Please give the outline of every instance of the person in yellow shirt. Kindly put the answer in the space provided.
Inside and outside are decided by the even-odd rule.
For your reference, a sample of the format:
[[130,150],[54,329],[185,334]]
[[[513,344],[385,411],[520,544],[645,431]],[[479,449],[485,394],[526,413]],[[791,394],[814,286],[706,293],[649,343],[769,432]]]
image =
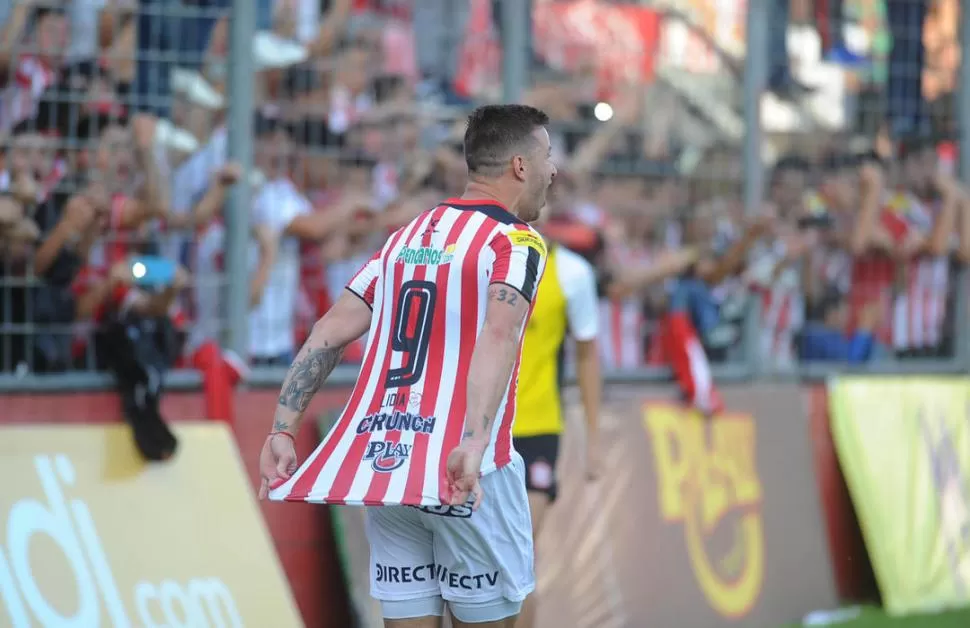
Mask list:
[[[547,243],[549,251],[545,271],[539,285],[533,311],[525,331],[518,381],[513,439],[515,447],[526,463],[526,480],[534,537],[538,536],[545,513],[557,494],[556,467],[564,424],[561,396],[564,376],[564,359],[567,352],[567,336],[572,338],[571,352],[575,357],[575,370],[587,426],[587,478],[595,478],[597,463],[597,428],[602,386],[597,338],[599,328],[596,274],[592,266],[578,254],[554,243]],[[532,628],[536,608],[534,593],[526,599],[515,628]]]

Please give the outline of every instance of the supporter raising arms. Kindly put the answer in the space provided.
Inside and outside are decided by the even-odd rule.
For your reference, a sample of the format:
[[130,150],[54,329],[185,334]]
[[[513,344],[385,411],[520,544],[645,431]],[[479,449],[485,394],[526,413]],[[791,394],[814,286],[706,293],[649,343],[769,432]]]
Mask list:
[[68,22],[63,10],[30,0],[15,4],[7,22],[0,29],[0,137],[17,124],[34,116],[42,93],[56,82],[69,41]]
[[[966,251],[967,243],[964,238],[956,237],[959,215],[967,211],[967,197],[960,185],[938,168],[934,142],[918,137],[905,140],[900,148],[898,162],[887,166],[870,159],[860,169],[861,209],[852,232],[850,249],[855,257],[852,272],[850,300],[851,318],[855,322],[867,306],[874,304],[881,311],[875,337],[902,358],[938,356],[945,352],[949,257],[955,250]],[[887,185],[887,175],[892,175],[896,185]]]
[[266,250],[260,257],[261,263],[252,269],[256,277],[265,272],[265,283],[260,294],[254,292],[254,303],[250,315],[250,356],[256,364],[284,366],[292,361],[295,350],[294,324],[300,277],[300,242],[318,243],[340,232],[358,207],[368,210],[368,200],[360,195],[348,196],[338,203],[335,211],[314,212],[310,203],[291,179],[297,150],[288,127],[276,120],[264,119],[258,126],[259,149],[256,155],[257,166],[266,174],[268,180],[260,189],[254,200],[252,220],[259,245]]

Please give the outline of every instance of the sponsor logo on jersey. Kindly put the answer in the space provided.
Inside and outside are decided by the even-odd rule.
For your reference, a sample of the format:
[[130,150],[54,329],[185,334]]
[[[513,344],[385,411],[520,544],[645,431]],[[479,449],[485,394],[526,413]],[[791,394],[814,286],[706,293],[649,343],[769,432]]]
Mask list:
[[546,255],[546,248],[542,238],[529,231],[513,231],[508,234],[509,240],[513,245],[530,247],[537,251],[542,255]]
[[410,455],[412,447],[410,444],[401,443],[386,441],[374,441],[369,443],[365,454],[362,460],[371,461],[371,465],[374,471],[381,473],[389,473],[401,467],[408,459]]
[[444,249],[432,247],[406,247],[402,248],[395,260],[398,263],[416,265],[441,265],[450,263],[454,256],[455,244],[450,244]]
[[368,415],[361,419],[356,430],[357,434],[372,433],[380,431],[390,431],[395,430],[429,434],[433,432],[436,422],[436,417],[426,417],[406,412],[395,411],[391,412]]
[[498,571],[489,572],[478,574],[467,574],[451,570],[441,565],[433,563],[413,566],[390,566],[375,562],[376,572],[375,582],[382,583],[409,584],[415,582],[431,582],[435,581],[443,583],[452,588],[457,588],[467,590],[480,590],[497,586],[499,575]]
[[397,391],[392,391],[387,393],[382,403],[381,408],[409,408],[413,409],[419,407],[422,399],[422,393],[418,392],[410,392],[406,393]]

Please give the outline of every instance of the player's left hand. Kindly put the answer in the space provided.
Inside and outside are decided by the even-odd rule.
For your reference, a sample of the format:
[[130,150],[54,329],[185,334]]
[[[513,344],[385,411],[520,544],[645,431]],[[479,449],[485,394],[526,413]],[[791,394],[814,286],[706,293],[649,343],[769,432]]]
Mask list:
[[447,461],[446,477],[451,497],[450,505],[461,505],[466,503],[471,495],[474,500],[472,510],[477,510],[481,504],[484,494],[479,481],[481,464],[484,452],[480,445],[470,440],[465,440],[449,453]]
[[280,434],[268,436],[260,452],[259,466],[261,482],[258,495],[260,500],[266,499],[270,490],[277,488],[289,479],[298,467],[294,443],[292,439]]

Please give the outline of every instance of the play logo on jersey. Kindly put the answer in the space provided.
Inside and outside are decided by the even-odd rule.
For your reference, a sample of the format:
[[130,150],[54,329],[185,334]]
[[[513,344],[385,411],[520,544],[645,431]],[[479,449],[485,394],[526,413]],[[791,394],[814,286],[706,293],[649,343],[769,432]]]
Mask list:
[[388,441],[374,441],[369,443],[365,454],[362,460],[371,461],[371,465],[374,471],[382,473],[389,473],[401,467],[408,460],[413,445]]

